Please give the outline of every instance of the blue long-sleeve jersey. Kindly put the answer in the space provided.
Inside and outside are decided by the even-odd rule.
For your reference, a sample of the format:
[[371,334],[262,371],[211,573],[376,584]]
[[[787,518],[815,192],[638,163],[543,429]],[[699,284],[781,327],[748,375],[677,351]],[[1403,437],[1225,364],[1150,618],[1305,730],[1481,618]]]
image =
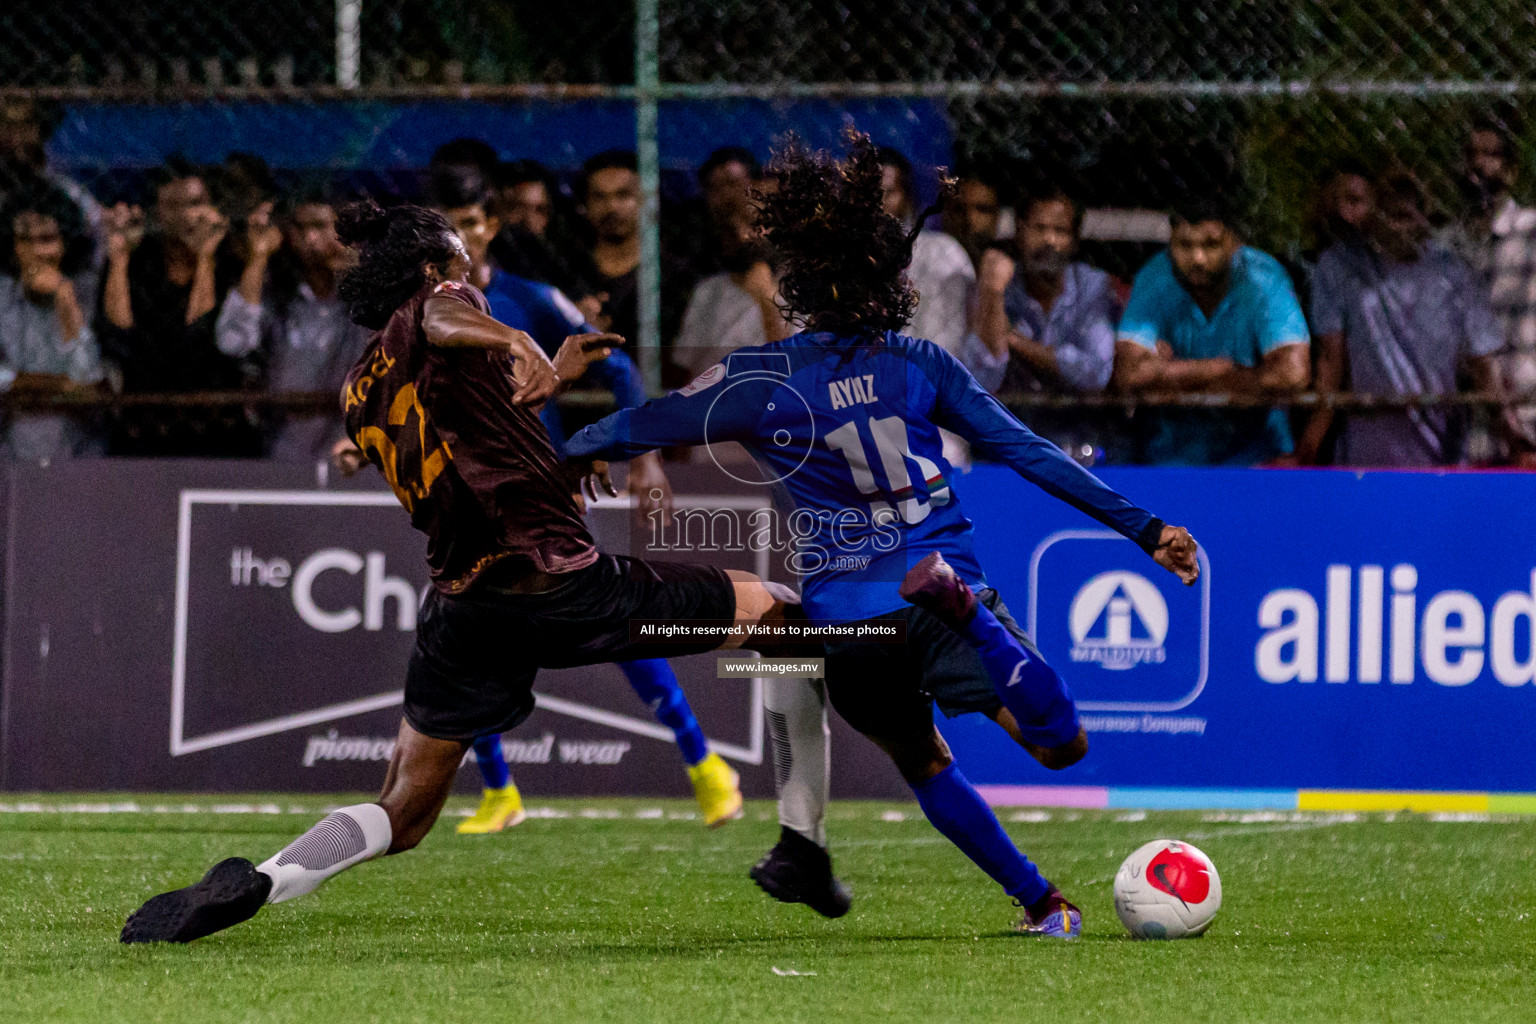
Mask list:
[[624,409],[578,432],[566,445],[569,456],[623,460],[663,446],[739,442],[751,450],[772,481],[786,488],[795,503],[788,530],[799,542],[793,564],[801,572],[806,613],[817,621],[857,621],[904,607],[897,590],[909,567],[936,550],[974,587],[986,584],[974,550],[973,528],[952,488],[953,469],[943,457],[939,426],[951,430],[1025,478],[1152,551],[1163,523],[1105,485],[1050,443],[1031,432],[989,394],[955,358],[931,342],[889,332],[880,338],[851,339],[828,334],[802,334],[768,345],[738,350],[683,389],[635,408]]
[[[496,268],[484,292],[494,318],[502,323],[526,332],[553,358],[566,337],[573,334],[600,332],[587,322],[579,309],[561,292],[552,286],[513,275]],[[639,405],[646,397],[643,379],[632,359],[624,351],[615,349],[606,359],[590,364],[584,378],[611,391],[620,408]],[[566,440],[558,405],[552,401],[546,403],[540,415],[558,451]]]

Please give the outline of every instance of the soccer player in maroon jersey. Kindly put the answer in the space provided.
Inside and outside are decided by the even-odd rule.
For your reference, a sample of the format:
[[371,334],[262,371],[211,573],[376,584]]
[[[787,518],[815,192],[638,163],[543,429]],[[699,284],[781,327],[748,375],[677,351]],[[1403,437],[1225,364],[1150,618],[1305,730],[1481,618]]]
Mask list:
[[[337,230],[360,258],[339,286],[354,321],[377,332],[347,380],[342,397],[349,433],[364,456],[381,470],[417,528],[426,533],[433,586],[424,601],[405,686],[404,717],[379,801],[338,809],[260,866],[238,857],[221,861],[194,885],[154,897],[129,917],[122,942],[190,941],[252,917],[262,906],[305,895],[342,870],[374,857],[407,851],[419,843],[438,817],[469,743],[477,736],[513,728],[534,709],[531,686],[539,669],[683,655],[742,645],[744,633],[637,646],[630,640],[630,619],[717,620],[743,626],[780,621],[797,601],[790,589],[746,573],[697,564],[647,562],[599,553],[582,519],[581,499],[538,416],[538,407],[621,340],[611,334],[569,337],[552,361],[528,335],[493,320],[483,295],[466,281],[471,261],[453,228],[438,213],[408,205],[385,211],[368,202],[343,211]],[[599,463],[580,476],[582,493],[615,492]]]

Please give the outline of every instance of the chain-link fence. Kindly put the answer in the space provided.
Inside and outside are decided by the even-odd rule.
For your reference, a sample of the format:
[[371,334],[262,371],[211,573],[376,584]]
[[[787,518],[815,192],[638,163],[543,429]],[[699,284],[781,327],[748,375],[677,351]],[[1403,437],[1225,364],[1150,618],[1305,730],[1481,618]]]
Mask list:
[[1465,4],[1441,0],[1250,0],[1228,3],[978,2],[949,4],[857,3],[663,3],[661,31],[662,81],[714,86],[728,82],[758,96],[881,96],[942,105],[956,164],[985,175],[1011,191],[1049,179],[1096,205],[1161,207],[1188,191],[1225,191],[1246,212],[1253,238],[1281,252],[1305,243],[1310,201],[1320,175],[1333,163],[1351,156],[1371,165],[1397,160],[1420,172],[1447,213],[1453,208],[1467,126],[1480,114],[1502,118],[1514,131],[1522,158],[1532,155],[1536,140],[1514,114],[1536,68],[1536,18],[1528,5],[1509,0]]
[[[1447,203],[1467,119],[1528,91],[1536,44],[1536,15],[1520,0],[1265,0],[1140,3],[984,0],[957,3],[716,0],[710,4],[664,0],[655,6],[661,94],[707,102],[745,96],[778,102],[884,98],[917,110],[912,124],[926,130],[937,107],[956,163],[984,168],[1008,185],[1041,176],[1064,178],[1094,203],[1156,206],[1186,188],[1241,190],[1261,238],[1278,246],[1300,233],[1304,197],[1322,165],[1340,156],[1394,157],[1421,169]],[[5,15],[6,46],[0,50],[0,87],[43,91],[82,104],[105,101],[196,104],[203,96],[259,97],[267,103],[329,102],[347,94],[386,104],[436,99],[538,95],[527,87],[584,86],[565,94],[626,102],[633,94],[636,6],[619,0],[528,7],[499,0],[274,0],[268,3],[85,2],[20,5]],[[294,147],[339,164],[324,119],[309,129],[274,109]],[[353,90],[339,90],[337,55],[349,46],[341,12],[355,10],[359,52]],[[713,135],[754,134],[756,109],[714,122]],[[222,146],[239,149],[243,125],[230,118]],[[147,148],[128,140],[121,157],[144,160]],[[1520,127],[1521,153],[1536,152],[1536,139]]]
[[[1455,3],[1448,0],[1167,0],[1132,4],[1054,0],[974,0],[952,3],[803,0],[766,4],[746,0],[662,1],[657,6],[662,81],[792,87],[810,83],[921,84],[943,93],[942,84],[1138,85],[1168,92],[1201,83],[1217,94],[1226,86],[1260,83],[1516,83],[1528,75],[1536,27],[1529,5],[1513,0]],[[421,84],[591,83],[619,86],[633,83],[635,5],[618,0],[594,0],[533,8],[500,0],[279,0],[256,4],[217,0],[183,5],[155,0],[80,0],[71,4],[19,6],[6,14],[7,47],[0,57],[0,81],[16,87],[231,86],[323,86],[335,83],[338,9],[357,6],[367,87]],[[259,69],[253,76],[239,73],[248,61]]]
[[3,16],[6,45],[0,52],[0,84],[12,87],[130,95],[294,89],[313,94],[339,84],[338,49],[353,31],[361,49],[358,85],[372,91],[518,83],[622,83],[632,78],[633,10],[621,0],[530,7],[497,0],[270,0],[258,3],[217,0],[178,4],[159,0],[79,0],[69,4],[16,4]]
[[[647,156],[646,111],[655,103],[654,177],[664,219],[676,216],[696,194],[695,170],[715,147],[738,143],[765,157],[773,138],[792,128],[815,143],[831,143],[847,118],[913,158],[921,191],[933,189],[932,166],[949,165],[994,185],[1003,206],[1043,182],[1063,186],[1090,207],[1159,209],[1187,192],[1222,193],[1240,210],[1250,240],[1297,266],[1316,253],[1313,200],[1322,174],[1343,159],[1408,165],[1428,184],[1442,218],[1456,214],[1467,129],[1479,117],[1495,117],[1513,137],[1520,166],[1536,158],[1536,124],[1518,116],[1536,81],[1536,12],[1522,0],[1142,0],[980,0],[929,4],[911,0],[639,0],[600,0],[533,7],[496,0],[278,0],[268,3],[81,0],[77,3],[20,5],[3,16],[7,45],[0,49],[0,92],[57,104],[51,162],[108,201],[143,195],[147,171],[174,151],[210,163],[237,151],[254,152],[274,167],[279,184],[317,167],[371,192],[413,197],[421,191],[420,171],[438,144],[463,135],[486,139],[507,159],[534,158],[552,167],[567,188],[583,160],[604,149],[636,147]],[[1145,236],[1091,247],[1093,259],[1126,278],[1153,246]]]

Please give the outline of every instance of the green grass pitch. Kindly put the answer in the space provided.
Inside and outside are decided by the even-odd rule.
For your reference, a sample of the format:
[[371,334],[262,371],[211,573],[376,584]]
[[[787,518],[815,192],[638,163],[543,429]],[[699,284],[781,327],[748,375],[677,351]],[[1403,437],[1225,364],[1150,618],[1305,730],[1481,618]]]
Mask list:
[[[186,947],[121,947],[116,939],[126,914],[151,894],[194,881],[215,860],[234,854],[260,861],[310,824],[330,798],[268,797],[281,813],[176,813],[184,803],[208,809],[230,798],[133,798],[140,813],[58,812],[76,797],[35,797],[44,810],[19,811],[24,799],[0,794],[0,1021],[52,1021],[559,1022],[563,1023],[1085,1021],[1138,1022],[1512,1022],[1536,1019],[1536,820],[1436,820],[1431,817],[1002,811],[1011,835],[1086,912],[1086,937],[1068,945],[1012,935],[1016,909],[909,805],[835,804],[829,823],[839,870],[857,894],[852,913],[835,923],[761,896],[745,873],[777,835],[770,804],[750,803],[746,818],[711,833],[686,816],[689,804],[657,801],[531,801],[546,814],[496,837],[457,837],[448,816],[417,851],[349,871],[309,898],[266,910],[253,921]],[[1226,905],[1205,939],[1166,943],[1132,943],[1112,911],[1111,879],[1121,859],[1142,841],[1182,837],[1205,849],[1222,872]]]

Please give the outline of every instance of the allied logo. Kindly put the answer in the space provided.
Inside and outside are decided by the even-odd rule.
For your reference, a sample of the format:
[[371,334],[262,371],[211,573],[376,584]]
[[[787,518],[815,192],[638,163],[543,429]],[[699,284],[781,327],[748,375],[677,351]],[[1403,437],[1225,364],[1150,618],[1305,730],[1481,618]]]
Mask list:
[[1109,670],[1125,670],[1146,664],[1162,664],[1166,659],[1165,641],[1168,633],[1169,611],[1161,592],[1153,583],[1138,573],[1127,571],[1110,571],[1094,576],[1079,589],[1070,606],[1069,628],[1072,639],[1071,658],[1073,662],[1094,662]]

